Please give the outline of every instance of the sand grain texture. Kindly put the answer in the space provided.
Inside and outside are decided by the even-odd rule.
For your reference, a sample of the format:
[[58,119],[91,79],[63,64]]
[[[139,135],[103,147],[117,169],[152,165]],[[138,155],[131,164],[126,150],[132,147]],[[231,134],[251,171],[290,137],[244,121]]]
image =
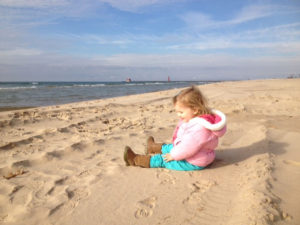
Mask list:
[[283,80],[262,80],[218,83],[199,86],[210,101],[210,106],[224,112],[228,119],[228,132],[220,141],[216,160],[213,165],[203,171],[181,172],[162,169],[145,169],[134,167],[126,167],[123,161],[123,150],[125,145],[129,145],[138,153],[144,153],[147,137],[152,134],[158,142],[170,142],[172,133],[177,121],[171,102],[171,97],[178,93],[179,89],[160,92],[109,99],[75,103],[64,105],[0,112],[0,224],[10,225],[49,224],[77,225],[141,224],[166,225],[188,224],[229,225],[300,224],[300,156],[299,152],[300,140],[300,79],[285,79]]

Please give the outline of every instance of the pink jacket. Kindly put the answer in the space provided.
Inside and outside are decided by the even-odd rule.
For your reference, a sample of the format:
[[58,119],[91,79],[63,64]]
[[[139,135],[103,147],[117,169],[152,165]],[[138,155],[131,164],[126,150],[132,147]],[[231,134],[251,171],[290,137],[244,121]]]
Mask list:
[[173,137],[173,148],[170,153],[174,160],[185,160],[194,165],[204,167],[208,165],[214,161],[215,157],[215,151],[214,151],[218,144],[218,138],[224,135],[226,131],[226,116],[221,112],[217,110],[212,110],[213,114],[209,115],[204,115],[200,117],[196,117],[192,119],[187,123],[180,121],[177,126],[174,132]]

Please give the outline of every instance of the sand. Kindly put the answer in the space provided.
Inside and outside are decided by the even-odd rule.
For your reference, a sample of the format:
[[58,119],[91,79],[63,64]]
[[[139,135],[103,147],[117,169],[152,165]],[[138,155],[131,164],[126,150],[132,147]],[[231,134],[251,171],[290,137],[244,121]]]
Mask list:
[[153,225],[206,224],[211,225],[300,224],[300,79],[278,79],[215,83],[199,87],[209,99],[210,106],[225,112],[228,120],[228,132],[220,141],[215,162],[208,168],[202,171],[184,172],[161,169],[147,169],[136,167],[126,167],[123,158],[124,145],[130,145],[137,153],[144,153],[147,137],[152,134],[158,142],[169,143],[178,119],[171,104],[171,97],[178,93],[180,89],[123,97],[74,103],[63,105],[0,112],[0,224],[11,225],[48,225],[52,224],[59,225],[126,225],[130,224]]

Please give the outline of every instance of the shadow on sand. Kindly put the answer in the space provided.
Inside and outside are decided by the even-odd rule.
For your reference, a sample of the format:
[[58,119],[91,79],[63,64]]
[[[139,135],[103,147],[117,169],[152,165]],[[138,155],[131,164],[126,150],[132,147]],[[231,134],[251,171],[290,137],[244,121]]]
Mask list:
[[233,148],[218,150],[216,152],[216,159],[212,165],[211,164],[210,168],[216,168],[225,166],[233,164],[237,164],[243,161],[256,155],[259,155],[267,153],[278,155],[282,154],[286,152],[285,147],[289,146],[288,145],[287,143],[284,143],[272,141],[265,139],[248,146],[237,148]]

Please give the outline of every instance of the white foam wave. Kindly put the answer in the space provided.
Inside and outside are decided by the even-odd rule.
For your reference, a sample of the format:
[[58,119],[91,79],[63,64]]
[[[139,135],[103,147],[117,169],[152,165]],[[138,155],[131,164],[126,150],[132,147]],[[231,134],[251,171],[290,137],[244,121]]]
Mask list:
[[20,90],[29,89],[33,89],[37,88],[37,86],[33,86],[27,87],[22,86],[18,87],[0,87],[0,90]]

